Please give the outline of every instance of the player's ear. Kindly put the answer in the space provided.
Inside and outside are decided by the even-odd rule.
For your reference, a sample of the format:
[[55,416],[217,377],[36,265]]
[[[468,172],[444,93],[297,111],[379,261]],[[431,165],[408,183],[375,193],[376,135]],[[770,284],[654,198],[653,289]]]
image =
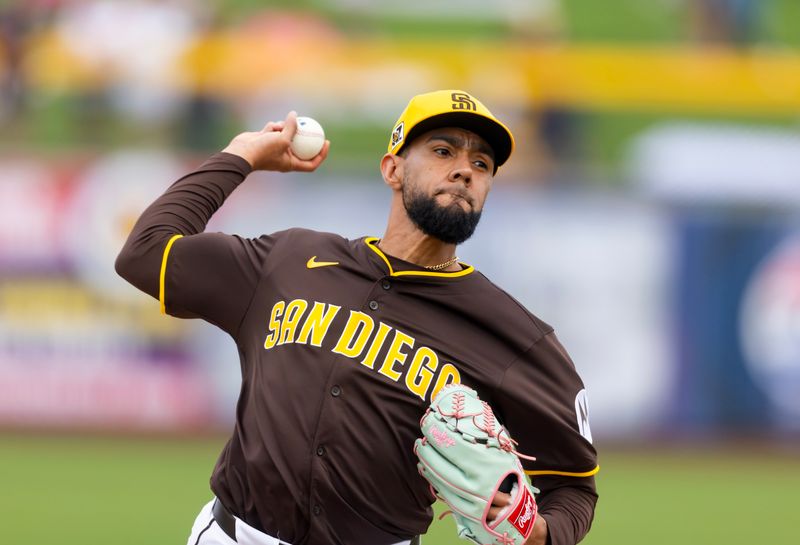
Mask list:
[[381,172],[385,183],[393,189],[397,190],[401,189],[403,176],[402,174],[403,166],[403,157],[396,155],[387,153],[382,157],[380,165]]

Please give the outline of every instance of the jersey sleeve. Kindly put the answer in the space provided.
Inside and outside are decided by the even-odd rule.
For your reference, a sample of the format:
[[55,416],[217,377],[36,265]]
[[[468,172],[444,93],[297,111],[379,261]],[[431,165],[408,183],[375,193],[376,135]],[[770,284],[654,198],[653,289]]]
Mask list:
[[176,181],[141,214],[116,260],[115,267],[118,273],[131,284],[159,300],[162,312],[181,317],[200,317],[235,335],[255,290],[262,266],[278,235],[249,239],[204,231],[209,220],[231,194],[245,179],[252,169],[247,161],[235,155],[222,152],[212,156],[197,169]]
[[493,401],[493,406],[514,440],[518,442],[517,449],[520,453],[536,457],[535,461],[521,460],[525,470],[541,493],[537,498],[542,516],[547,520],[551,545],[574,545],[584,537],[590,528],[597,498],[594,476],[599,470],[596,452],[591,442],[585,388],[569,356],[552,331],[539,339],[507,369],[500,386],[500,391]]
[[585,387],[576,371],[573,363],[552,331],[539,339],[518,359],[507,369],[500,386],[500,393],[493,402],[504,423],[515,440],[519,443],[518,451],[538,458],[535,462],[525,462],[525,471],[531,475],[550,474],[579,477],[592,475],[597,472],[596,452],[591,442]]
[[167,243],[162,261],[159,294],[162,312],[179,317],[201,318],[216,325],[230,334],[235,335],[247,311],[258,284],[262,267],[278,235],[250,239],[219,233],[201,233],[189,236],[175,236]]

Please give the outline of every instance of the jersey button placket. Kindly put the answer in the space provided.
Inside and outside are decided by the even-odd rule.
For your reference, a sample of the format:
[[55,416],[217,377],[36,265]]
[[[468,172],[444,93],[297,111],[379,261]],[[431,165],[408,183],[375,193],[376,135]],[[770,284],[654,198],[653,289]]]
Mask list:
[[341,387],[339,385],[335,385],[331,388],[330,392],[333,397],[338,397],[341,395],[342,391]]
[[322,456],[325,454],[325,450],[324,446],[321,445],[317,447],[316,452],[317,456]]
[[378,302],[374,300],[370,300],[368,304],[369,308],[374,311],[378,310],[379,306]]

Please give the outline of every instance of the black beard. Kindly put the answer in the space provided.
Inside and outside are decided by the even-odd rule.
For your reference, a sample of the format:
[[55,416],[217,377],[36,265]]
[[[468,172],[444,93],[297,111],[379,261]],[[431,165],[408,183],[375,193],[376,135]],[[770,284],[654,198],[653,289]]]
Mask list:
[[441,206],[436,202],[435,198],[409,188],[408,184],[404,184],[403,191],[403,202],[408,215],[414,224],[424,233],[445,243],[458,245],[470,238],[474,232],[481,217],[481,211],[464,211],[456,201],[445,207]]

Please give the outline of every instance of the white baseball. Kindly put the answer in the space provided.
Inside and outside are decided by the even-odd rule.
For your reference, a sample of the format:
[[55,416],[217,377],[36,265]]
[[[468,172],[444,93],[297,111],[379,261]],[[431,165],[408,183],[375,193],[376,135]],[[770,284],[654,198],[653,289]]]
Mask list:
[[319,123],[315,120],[309,117],[298,116],[297,121],[298,129],[291,143],[291,148],[294,155],[303,160],[313,159],[321,150],[325,141],[325,136],[324,131]]

